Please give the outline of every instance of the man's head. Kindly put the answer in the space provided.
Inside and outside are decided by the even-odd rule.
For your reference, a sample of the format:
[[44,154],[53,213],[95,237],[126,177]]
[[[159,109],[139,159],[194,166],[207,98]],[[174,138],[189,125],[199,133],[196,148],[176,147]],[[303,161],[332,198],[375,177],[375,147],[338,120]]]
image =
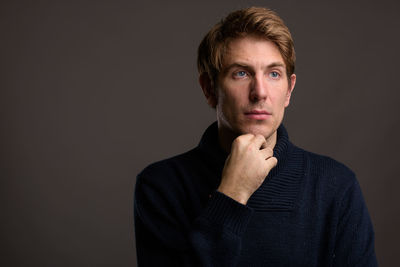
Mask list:
[[231,12],[227,17],[223,19],[212,28],[203,39],[198,49],[197,67],[200,75],[207,75],[213,85],[217,80],[218,75],[222,68],[222,63],[227,47],[232,40],[237,38],[244,37],[248,35],[256,35],[263,39],[273,42],[279,50],[285,62],[286,66],[287,77],[289,77],[294,73],[295,67],[295,53],[293,40],[289,30],[279,16],[273,11],[269,9],[260,7],[252,7]]
[[293,43],[289,30],[275,13],[268,9],[254,7],[233,12],[211,29],[200,44],[198,54],[198,67],[200,76],[199,81],[205,95],[210,106],[216,108],[217,117],[220,133],[227,138],[247,133],[260,134],[267,138],[275,137],[276,131],[283,119],[284,109],[288,106],[290,98],[296,79],[294,73],[295,55]]

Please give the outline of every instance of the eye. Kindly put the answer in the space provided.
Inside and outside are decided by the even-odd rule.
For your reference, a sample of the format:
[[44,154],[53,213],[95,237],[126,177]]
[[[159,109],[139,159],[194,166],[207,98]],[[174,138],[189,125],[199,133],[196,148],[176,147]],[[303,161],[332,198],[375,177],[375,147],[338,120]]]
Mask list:
[[239,78],[243,78],[247,76],[247,75],[246,71],[238,71],[234,73],[234,77]]
[[279,78],[280,74],[278,72],[274,71],[273,70],[270,74],[270,77],[273,78]]

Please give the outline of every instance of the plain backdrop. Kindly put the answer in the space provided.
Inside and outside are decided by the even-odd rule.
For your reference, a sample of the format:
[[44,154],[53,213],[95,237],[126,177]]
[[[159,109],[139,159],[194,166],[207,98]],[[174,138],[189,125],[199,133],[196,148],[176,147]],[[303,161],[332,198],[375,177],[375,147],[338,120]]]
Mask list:
[[292,31],[297,52],[297,84],[284,121],[292,141],[302,148],[332,157],[344,163],[355,171],[363,190],[376,231],[376,250],[380,266],[396,266],[399,253],[400,198],[399,189],[399,119],[400,5],[398,1],[288,1],[284,0],[256,1],[232,0],[210,1],[8,1],[0,3],[0,140],[1,266],[136,266],[133,226],[133,190],[137,173],[150,163],[187,151],[197,145],[205,128],[215,120],[215,114],[207,105],[197,81],[196,58],[197,46],[210,27],[232,10],[253,5],[270,7],[280,14]]

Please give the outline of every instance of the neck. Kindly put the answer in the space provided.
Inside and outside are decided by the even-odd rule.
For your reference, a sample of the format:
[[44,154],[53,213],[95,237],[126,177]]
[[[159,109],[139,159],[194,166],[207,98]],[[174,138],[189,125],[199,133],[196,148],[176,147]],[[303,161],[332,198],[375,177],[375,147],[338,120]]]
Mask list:
[[[233,143],[234,139],[241,135],[241,134],[236,133],[230,129],[225,128],[220,125],[218,125],[218,135],[219,143],[221,147],[225,152],[229,154],[231,151],[232,141]],[[275,146],[277,141],[277,131],[275,130],[272,134],[268,136],[264,136],[266,140],[266,144],[267,143],[265,147],[270,147],[272,150]]]

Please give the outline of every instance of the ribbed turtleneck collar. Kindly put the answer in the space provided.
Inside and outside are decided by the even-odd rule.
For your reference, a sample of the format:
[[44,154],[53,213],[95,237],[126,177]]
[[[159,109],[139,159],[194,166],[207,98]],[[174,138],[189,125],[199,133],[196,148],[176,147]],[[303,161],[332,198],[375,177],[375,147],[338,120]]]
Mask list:
[[[293,206],[300,184],[300,180],[304,169],[303,165],[304,159],[300,150],[290,143],[287,131],[283,125],[280,125],[277,131],[277,141],[274,150],[274,155],[278,160],[277,166],[272,169],[261,186],[252,196],[249,200],[248,205],[254,209],[263,211],[270,210],[290,210]],[[207,128],[203,135],[198,147],[204,153],[211,164],[219,170],[222,170],[226,159],[228,155],[221,147],[218,140],[218,126],[216,121]]]

